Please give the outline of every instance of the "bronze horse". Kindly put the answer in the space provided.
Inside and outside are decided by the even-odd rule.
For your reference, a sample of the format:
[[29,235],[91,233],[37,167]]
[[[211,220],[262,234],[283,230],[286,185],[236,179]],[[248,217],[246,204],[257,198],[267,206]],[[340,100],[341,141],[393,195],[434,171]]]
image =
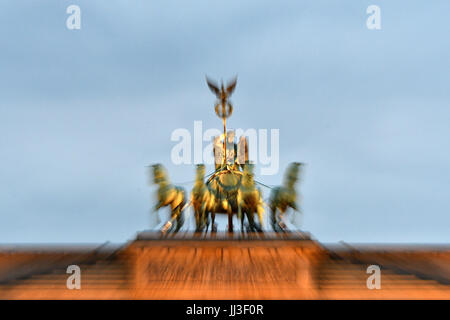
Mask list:
[[213,208],[215,201],[214,195],[210,191],[204,181],[205,175],[205,166],[202,164],[198,164],[197,167],[196,178],[194,186],[191,193],[191,202],[193,207],[196,224],[196,232],[201,232],[205,227],[208,228],[209,222],[208,212],[213,211]]
[[186,204],[186,194],[183,188],[170,184],[168,177],[164,168],[161,164],[156,164],[152,166],[153,168],[154,183],[158,184],[157,199],[157,203],[154,208],[155,215],[159,209],[166,206],[170,206],[171,210],[171,219],[167,221],[161,230],[161,232],[165,233],[173,230],[175,221],[175,227],[174,231],[178,233],[184,222],[183,211]]
[[[262,232],[263,219],[264,207],[264,203],[262,199],[262,194],[260,190],[255,185],[253,170],[254,164],[244,164],[244,170],[242,179],[242,183],[238,190],[237,196],[238,212],[238,216],[241,220],[241,231],[244,231],[244,218],[247,217],[248,223],[247,231],[253,231]],[[254,218],[255,213],[257,214],[259,221],[259,225],[255,223]]]
[[286,172],[283,184],[284,185],[273,188],[271,193],[269,202],[269,206],[271,210],[271,224],[273,229],[277,232],[286,230],[286,225],[283,220],[283,217],[286,211],[289,207],[298,212],[300,212],[299,206],[297,204],[297,193],[295,189],[295,185],[298,180],[298,176],[301,168],[304,165],[301,163],[295,162],[290,164],[286,171]]

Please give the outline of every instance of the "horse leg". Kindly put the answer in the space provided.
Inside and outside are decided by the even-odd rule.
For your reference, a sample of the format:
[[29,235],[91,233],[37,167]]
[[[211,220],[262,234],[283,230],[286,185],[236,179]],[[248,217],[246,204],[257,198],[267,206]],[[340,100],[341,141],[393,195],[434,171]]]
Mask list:
[[285,211],[280,210],[280,212],[278,226],[282,232],[286,232],[287,227],[284,221],[284,219]]
[[[206,216],[205,224],[206,228],[205,233],[207,233],[209,228],[210,221],[209,220],[209,216]],[[207,211],[206,213],[205,211],[205,215],[208,215]]]
[[153,210],[153,212],[151,212],[150,223],[150,228],[154,228],[160,224],[161,222],[161,218],[160,220],[158,209],[159,211],[160,206],[158,204]]
[[196,226],[195,232],[199,232],[200,230],[200,216],[199,212],[197,208],[193,206],[195,220]]
[[206,205],[203,205],[202,210],[202,231],[206,228],[206,233],[209,227],[210,221],[209,210]]
[[258,223],[254,222],[254,228],[256,232],[263,232],[262,228],[262,224],[260,222]]
[[161,233],[164,234],[168,233],[171,230],[172,226],[173,226],[171,221],[169,221],[171,220],[167,221],[161,230]]
[[232,233],[233,231],[233,217],[231,209],[231,205],[228,205],[227,211],[228,217],[228,232]]
[[271,209],[271,225],[274,231],[276,232],[280,231],[278,229],[276,218],[277,209],[278,208],[274,207],[269,208]]
[[205,208],[205,215],[204,213],[205,217],[206,230],[206,234],[209,228],[210,222],[211,224],[210,214],[209,210],[206,210]]
[[196,217],[196,232],[202,232],[205,226],[205,220],[204,216],[205,216],[204,210],[202,205],[202,208],[198,209],[195,211]]
[[248,224],[246,226],[246,230],[247,232],[251,232],[255,231],[253,229],[253,220],[249,211],[247,210],[244,211],[246,217],[247,217]]
[[211,232],[215,232],[217,231],[217,227],[215,223],[215,210],[213,209],[211,213],[212,224],[211,228]]
[[261,204],[258,204],[256,208],[256,215],[257,213],[258,221],[260,223],[255,224],[257,232],[261,232],[263,231],[262,228],[264,224],[263,221],[264,208],[263,207]]
[[250,210],[248,213],[248,217],[250,228],[252,232],[256,232],[260,230],[260,229],[257,225],[254,218],[254,212]]
[[176,217],[177,223],[176,227],[175,232],[178,232],[183,225],[184,223],[184,217],[182,209],[184,206],[184,202],[177,207],[177,213]]
[[161,230],[161,233],[164,234],[171,232],[173,228],[173,222],[175,218],[175,210],[177,209],[172,209],[171,212],[171,216],[170,220],[165,223]]
[[242,211],[242,208],[240,204],[238,204],[238,217],[241,221],[241,232],[244,233],[244,215]]
[[205,222],[205,213],[204,204],[203,204],[198,212],[198,217],[197,230],[195,231],[200,232],[204,229],[206,223]]
[[[209,211],[205,205],[203,205],[202,208],[202,214],[204,221],[204,227],[207,227],[205,232],[207,233],[209,228],[210,220],[209,215]],[[204,228],[201,230],[203,231]]]

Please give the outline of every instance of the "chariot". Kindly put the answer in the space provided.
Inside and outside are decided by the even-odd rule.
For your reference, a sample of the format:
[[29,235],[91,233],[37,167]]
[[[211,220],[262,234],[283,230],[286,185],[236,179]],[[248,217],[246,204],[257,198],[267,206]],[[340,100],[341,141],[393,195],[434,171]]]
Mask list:
[[223,122],[223,134],[214,138],[214,147],[215,171],[205,177],[205,166],[201,164],[197,165],[195,183],[188,200],[186,192],[182,187],[172,185],[164,168],[161,164],[153,164],[153,181],[158,185],[157,198],[157,203],[154,208],[155,212],[162,207],[171,206],[171,218],[160,228],[163,233],[179,231],[184,222],[184,211],[191,205],[193,209],[197,232],[208,232],[210,224],[212,232],[217,232],[217,226],[215,220],[216,214],[226,214],[228,218],[228,232],[234,232],[233,216],[237,215],[241,223],[241,232],[263,232],[263,223],[264,207],[268,207],[270,211],[270,224],[275,232],[285,231],[287,227],[282,218],[288,208],[292,208],[294,212],[301,213],[297,201],[297,193],[295,187],[302,164],[297,162],[291,163],[287,169],[283,186],[273,187],[267,205],[263,200],[262,192],[254,179],[253,169],[254,165],[248,160],[248,141],[244,136],[240,137],[239,143],[235,143],[234,132],[226,130],[226,121],[233,111],[233,107],[229,99],[235,88],[237,81],[236,77],[224,87],[223,82],[220,87],[213,81],[207,78],[207,83],[210,89],[216,96],[215,111],[217,115]]

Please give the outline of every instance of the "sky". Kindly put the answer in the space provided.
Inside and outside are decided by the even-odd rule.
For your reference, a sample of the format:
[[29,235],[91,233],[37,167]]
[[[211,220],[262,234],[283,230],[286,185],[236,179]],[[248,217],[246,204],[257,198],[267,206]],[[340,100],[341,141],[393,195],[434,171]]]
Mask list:
[[[359,242],[448,243],[450,239],[450,78],[449,1],[405,1],[174,1],[114,0],[28,1],[2,0],[0,7],[0,243],[40,243],[123,242],[134,238],[137,232],[148,229],[156,188],[149,181],[148,164],[164,163],[172,182],[189,190],[195,177],[195,165],[176,165],[171,160],[172,132],[181,127],[193,132],[194,121],[203,121],[203,128],[221,128],[221,120],[216,117],[213,107],[215,99],[206,86],[205,76],[227,80],[238,74],[238,85],[232,97],[234,111],[227,124],[233,128],[280,129],[280,171],[272,176],[256,176],[257,180],[268,185],[280,185],[284,170],[291,161],[306,163],[298,189],[302,196],[303,228],[321,242]],[[81,30],[68,30],[66,8],[73,3],[81,8]],[[369,30],[366,26],[368,5],[378,5],[381,10],[381,30]],[[271,190],[263,189],[265,198]],[[161,220],[168,212],[161,210]]]

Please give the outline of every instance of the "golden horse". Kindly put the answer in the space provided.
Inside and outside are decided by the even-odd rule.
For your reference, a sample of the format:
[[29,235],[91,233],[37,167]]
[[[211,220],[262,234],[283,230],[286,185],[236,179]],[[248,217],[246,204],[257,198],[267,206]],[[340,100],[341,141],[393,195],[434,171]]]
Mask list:
[[300,208],[297,204],[297,193],[295,187],[295,185],[298,180],[298,176],[301,168],[303,164],[301,163],[295,162],[290,164],[286,171],[284,180],[283,185],[273,188],[271,193],[269,202],[269,206],[271,210],[271,224],[273,229],[277,232],[286,230],[286,225],[283,220],[283,217],[286,211],[289,207],[298,212],[300,212]]
[[191,202],[193,207],[196,224],[196,232],[201,232],[205,227],[205,225],[207,229],[209,225],[209,218],[207,213],[213,211],[214,206],[215,202],[215,196],[211,193],[204,180],[205,176],[205,166],[202,164],[198,164],[196,171],[196,178],[194,186],[191,192]]
[[157,202],[154,208],[154,214],[156,214],[159,209],[166,206],[170,206],[171,210],[171,219],[167,221],[161,230],[164,233],[172,231],[175,222],[175,227],[174,231],[177,233],[184,223],[183,211],[186,203],[186,194],[184,188],[170,184],[168,177],[164,168],[161,164],[156,164],[152,166],[153,170],[154,183],[158,185],[157,198]]
[[[246,215],[249,224],[247,228],[249,231],[253,231],[262,232],[264,207],[261,190],[255,186],[253,170],[254,164],[245,164],[243,173],[242,182],[238,190],[237,197],[238,212],[238,216],[241,220],[241,230],[244,231],[244,219]],[[257,214],[259,221],[259,225],[255,223],[254,218],[255,213]]]

